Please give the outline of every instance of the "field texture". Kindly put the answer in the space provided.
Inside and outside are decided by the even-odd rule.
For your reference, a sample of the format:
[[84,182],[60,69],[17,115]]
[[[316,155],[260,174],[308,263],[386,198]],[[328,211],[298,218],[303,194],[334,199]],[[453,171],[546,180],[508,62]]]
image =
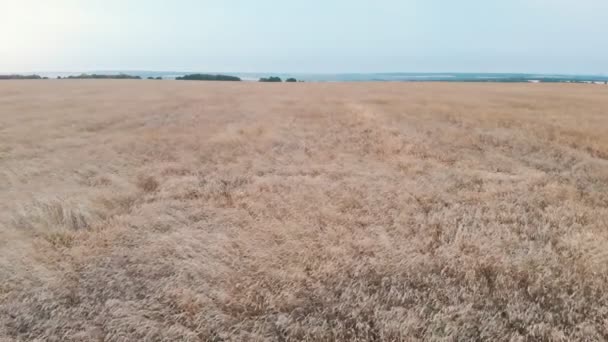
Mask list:
[[608,87],[594,85],[390,83],[324,84],[277,84],[161,81],[53,80],[0,82],[0,341],[26,340],[49,341],[428,341],[529,341],[606,340],[608,336]]

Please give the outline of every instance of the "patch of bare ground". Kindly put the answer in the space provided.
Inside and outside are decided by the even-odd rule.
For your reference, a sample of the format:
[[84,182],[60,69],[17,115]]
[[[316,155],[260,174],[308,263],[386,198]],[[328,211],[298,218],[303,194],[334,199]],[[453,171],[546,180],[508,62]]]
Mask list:
[[173,340],[188,341],[400,341],[447,340],[543,341],[604,340],[608,338],[608,88],[588,85],[363,83],[359,84],[283,84],[127,81],[0,82],[0,340],[79,341]]

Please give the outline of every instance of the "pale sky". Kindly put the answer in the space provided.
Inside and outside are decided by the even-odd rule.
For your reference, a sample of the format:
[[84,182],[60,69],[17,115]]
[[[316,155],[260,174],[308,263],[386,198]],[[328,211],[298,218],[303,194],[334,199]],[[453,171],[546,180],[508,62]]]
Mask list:
[[468,72],[608,73],[608,0],[303,0],[49,0],[0,0],[0,72],[116,70],[226,71],[245,72]]

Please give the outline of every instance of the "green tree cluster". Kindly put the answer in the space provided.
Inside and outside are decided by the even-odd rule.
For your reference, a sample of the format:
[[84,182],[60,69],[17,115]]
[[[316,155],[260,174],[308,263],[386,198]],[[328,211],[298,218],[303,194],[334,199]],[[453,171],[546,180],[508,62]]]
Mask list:
[[11,75],[0,75],[0,80],[18,80],[37,79],[42,79],[42,77],[38,75],[21,75],[13,74]]
[[69,76],[66,78],[71,79],[141,79],[141,77],[140,76],[136,76],[124,74],[111,75],[95,74],[86,74],[82,74],[77,76]]
[[224,75],[198,74],[191,74],[189,75],[185,75],[181,77],[177,77],[176,80],[188,80],[209,81],[241,81],[240,77]]
[[282,79],[280,77],[276,77],[270,76],[272,77],[265,78],[261,78],[260,77],[259,82],[282,82]]

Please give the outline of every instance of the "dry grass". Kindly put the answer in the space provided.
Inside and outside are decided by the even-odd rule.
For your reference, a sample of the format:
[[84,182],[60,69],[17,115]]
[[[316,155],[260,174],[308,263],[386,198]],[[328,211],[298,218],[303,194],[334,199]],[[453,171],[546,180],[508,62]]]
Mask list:
[[528,341],[606,340],[608,335],[608,87],[584,85],[470,84],[283,84],[128,81],[7,81],[0,86],[0,340],[80,341],[172,340],[195,341],[360,341],[473,340]]

